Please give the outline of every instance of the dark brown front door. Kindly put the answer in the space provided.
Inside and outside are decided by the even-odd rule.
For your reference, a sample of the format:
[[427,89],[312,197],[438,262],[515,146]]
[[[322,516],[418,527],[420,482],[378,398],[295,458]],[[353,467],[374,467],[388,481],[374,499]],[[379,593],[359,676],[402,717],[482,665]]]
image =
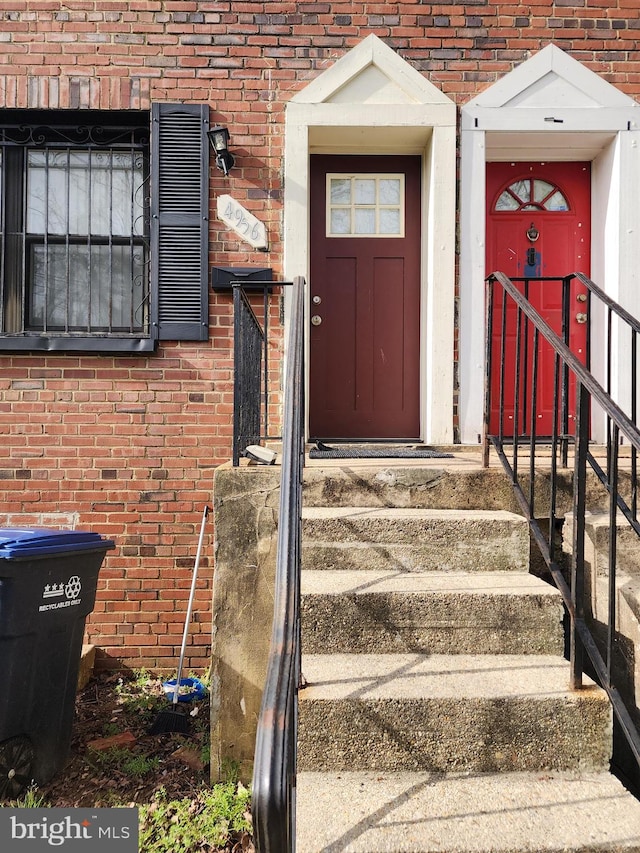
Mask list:
[[420,157],[311,155],[310,396],[310,437],[329,439],[417,439],[419,435],[420,274]]

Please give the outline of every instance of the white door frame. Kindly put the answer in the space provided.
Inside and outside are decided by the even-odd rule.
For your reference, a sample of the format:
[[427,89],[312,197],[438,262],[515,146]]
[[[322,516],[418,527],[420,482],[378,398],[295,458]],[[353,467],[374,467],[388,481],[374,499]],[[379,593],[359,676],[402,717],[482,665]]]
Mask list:
[[[357,154],[422,154],[422,219],[420,388],[421,440],[434,444],[450,444],[453,439],[453,381],[455,253],[455,161],[456,105],[376,36],[371,34],[287,103],[285,123],[284,274],[288,279],[300,274],[309,278],[309,154],[314,153]],[[285,320],[288,314],[285,294]]]
[[[591,278],[634,316],[640,316],[640,206],[636,197],[640,180],[640,111],[637,103],[555,46],[549,45],[462,108],[460,243],[460,433],[462,444],[478,444],[482,431],[485,343],[484,291],[486,216],[485,163],[492,161],[588,161],[592,162]],[[630,379],[630,361],[622,346],[616,349],[614,341],[613,397],[624,407],[628,402]],[[600,361],[595,354],[603,351],[604,331],[601,317],[593,316],[592,369],[598,379]],[[592,434],[597,441],[604,438],[604,418],[594,414]]]

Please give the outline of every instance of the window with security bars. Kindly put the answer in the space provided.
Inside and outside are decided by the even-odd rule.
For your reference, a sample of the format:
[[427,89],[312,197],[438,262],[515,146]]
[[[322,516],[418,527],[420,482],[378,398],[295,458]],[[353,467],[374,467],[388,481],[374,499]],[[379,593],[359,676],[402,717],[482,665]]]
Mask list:
[[[0,350],[25,349],[149,351],[160,338],[203,339],[206,335],[206,239],[202,211],[207,192],[206,112],[205,107],[161,104],[150,113],[127,111],[97,112],[0,110]],[[181,186],[179,228],[171,228],[175,205],[173,186]],[[196,261],[188,268],[181,261],[186,251]],[[152,228],[153,219],[165,226]]]

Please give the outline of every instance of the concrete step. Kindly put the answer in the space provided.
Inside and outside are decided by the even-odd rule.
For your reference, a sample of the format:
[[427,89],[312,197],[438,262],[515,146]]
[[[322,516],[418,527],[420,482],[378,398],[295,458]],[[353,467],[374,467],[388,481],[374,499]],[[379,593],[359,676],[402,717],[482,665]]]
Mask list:
[[591,682],[581,691],[569,691],[568,663],[557,656],[391,654],[387,655],[303,655],[302,672],[308,684],[299,694],[299,770],[411,770],[493,772],[581,769],[607,770],[611,751],[611,710],[605,693]]
[[297,853],[485,853],[629,853],[640,851],[640,805],[611,774],[554,772],[537,773],[461,774],[350,772],[330,773],[302,772],[297,779]]
[[308,507],[303,510],[303,569],[391,569],[409,571],[528,571],[530,548],[528,526],[524,517],[500,510],[465,510],[398,508]]
[[477,452],[468,454],[460,453],[452,460],[431,460],[427,463],[414,459],[411,465],[396,464],[392,459],[386,464],[353,464],[352,460],[328,463],[321,467],[307,466],[304,473],[303,498],[305,506],[416,507],[458,509],[510,509],[518,513],[518,506],[508,479],[500,468],[483,469]]
[[562,622],[563,611],[559,591],[532,575],[507,572],[470,573],[424,573],[363,571],[303,571],[301,612],[303,649],[305,653],[348,652],[370,653],[419,652],[459,654],[562,654],[564,645]]
[[[609,556],[610,536],[612,529],[609,512],[596,513],[585,512],[585,559],[594,575],[607,577],[609,572]],[[628,523],[621,512],[618,511],[616,525],[616,561],[617,571],[622,572],[629,577],[640,579],[640,540],[634,529]],[[570,558],[572,552],[574,521],[573,513],[566,513],[563,531],[563,548]]]

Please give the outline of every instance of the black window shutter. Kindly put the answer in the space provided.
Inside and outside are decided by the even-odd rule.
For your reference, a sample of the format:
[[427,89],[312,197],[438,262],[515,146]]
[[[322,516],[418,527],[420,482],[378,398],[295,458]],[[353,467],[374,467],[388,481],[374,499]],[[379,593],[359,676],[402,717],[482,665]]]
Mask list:
[[152,108],[151,157],[151,276],[152,318],[156,338],[163,340],[206,340],[208,336],[208,212],[209,160],[208,140],[209,114],[208,104],[191,104],[153,103]]

